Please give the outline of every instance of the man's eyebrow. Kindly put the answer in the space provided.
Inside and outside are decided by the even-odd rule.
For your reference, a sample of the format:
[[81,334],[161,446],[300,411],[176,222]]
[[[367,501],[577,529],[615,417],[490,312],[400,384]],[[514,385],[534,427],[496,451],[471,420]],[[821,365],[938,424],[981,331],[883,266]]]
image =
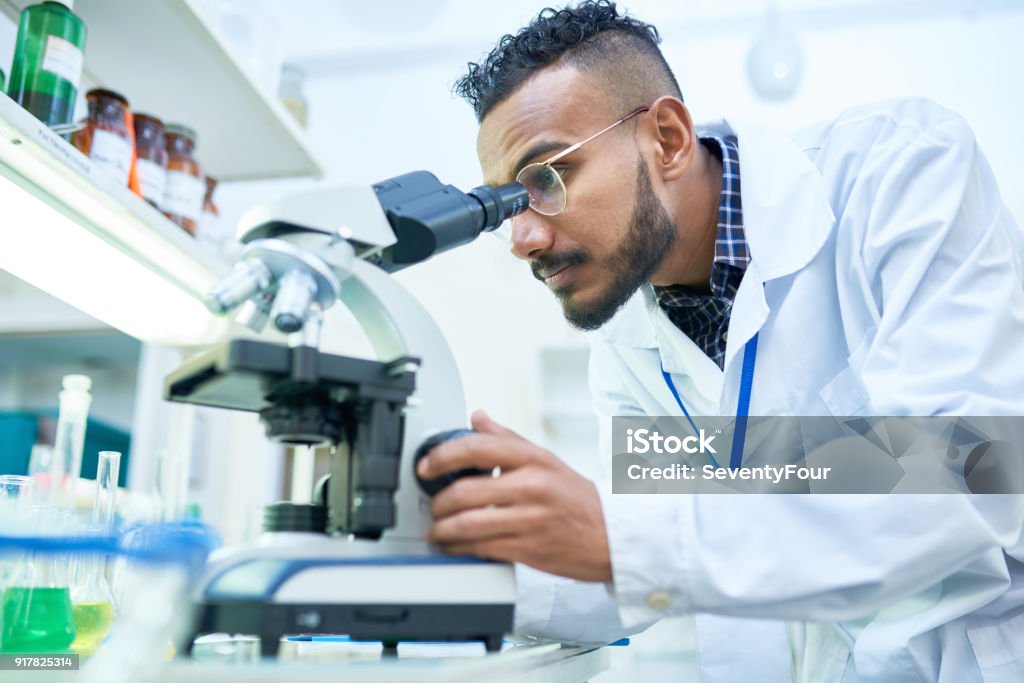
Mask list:
[[[516,163],[511,174],[513,181],[520,171],[533,159],[541,155],[567,148],[569,143],[558,141],[544,141],[535,144],[522,155]],[[492,183],[486,183],[492,185],[499,183]]]

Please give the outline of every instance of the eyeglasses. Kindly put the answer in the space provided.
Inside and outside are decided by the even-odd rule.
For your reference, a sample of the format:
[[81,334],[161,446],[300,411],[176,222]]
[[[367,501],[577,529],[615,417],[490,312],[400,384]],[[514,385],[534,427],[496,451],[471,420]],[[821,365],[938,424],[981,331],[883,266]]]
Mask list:
[[[641,107],[629,113],[605,128],[585,139],[572,145],[543,161],[529,164],[521,169],[515,180],[525,186],[529,195],[529,207],[544,216],[555,216],[564,211],[567,203],[567,190],[560,173],[552,165],[596,138],[638,115],[648,111],[651,107]],[[508,240],[511,236],[511,219],[497,229],[494,233]]]

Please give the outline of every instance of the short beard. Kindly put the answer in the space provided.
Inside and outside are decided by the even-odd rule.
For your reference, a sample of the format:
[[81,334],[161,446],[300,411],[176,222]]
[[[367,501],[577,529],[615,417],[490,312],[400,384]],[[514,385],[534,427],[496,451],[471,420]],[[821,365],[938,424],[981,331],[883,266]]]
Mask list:
[[610,273],[610,281],[597,300],[584,305],[573,301],[569,293],[558,295],[566,320],[574,327],[583,331],[596,330],[608,322],[642,286],[646,284],[676,243],[677,235],[675,224],[654,191],[646,165],[641,157],[638,162],[636,203],[627,234],[612,254],[603,261]]

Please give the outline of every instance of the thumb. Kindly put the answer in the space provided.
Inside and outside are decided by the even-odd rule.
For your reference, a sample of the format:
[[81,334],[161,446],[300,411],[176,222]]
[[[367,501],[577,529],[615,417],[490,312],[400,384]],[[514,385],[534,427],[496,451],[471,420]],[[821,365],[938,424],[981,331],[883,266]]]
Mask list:
[[509,436],[522,440],[524,438],[515,432],[495,422],[482,410],[475,410],[471,417],[471,425],[474,430],[478,432],[496,435]]

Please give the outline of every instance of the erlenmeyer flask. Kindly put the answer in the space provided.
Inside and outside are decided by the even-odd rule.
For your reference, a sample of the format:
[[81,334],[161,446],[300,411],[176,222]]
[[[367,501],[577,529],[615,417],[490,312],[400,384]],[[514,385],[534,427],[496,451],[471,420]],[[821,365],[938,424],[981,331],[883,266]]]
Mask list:
[[98,553],[79,558],[78,576],[71,594],[73,617],[76,635],[70,647],[75,652],[81,655],[88,655],[93,653],[108,633],[115,619],[115,612],[113,592],[106,577],[106,557]]
[[[70,648],[79,654],[88,655],[93,653],[108,633],[115,618],[115,603],[112,589],[106,575],[107,558],[99,553],[79,557],[77,576],[72,593],[72,605],[76,631],[76,637]],[[87,532],[108,536],[114,532],[117,485],[119,470],[120,452],[104,451],[99,454],[92,522]]]
[[[3,595],[3,631],[0,637],[0,650],[7,653],[23,652],[40,653],[66,652],[75,635],[67,572],[68,558],[55,554],[33,555],[19,564]],[[34,507],[31,514],[38,527],[36,533],[43,535],[66,535],[70,529],[72,518],[70,511],[49,507]]]

